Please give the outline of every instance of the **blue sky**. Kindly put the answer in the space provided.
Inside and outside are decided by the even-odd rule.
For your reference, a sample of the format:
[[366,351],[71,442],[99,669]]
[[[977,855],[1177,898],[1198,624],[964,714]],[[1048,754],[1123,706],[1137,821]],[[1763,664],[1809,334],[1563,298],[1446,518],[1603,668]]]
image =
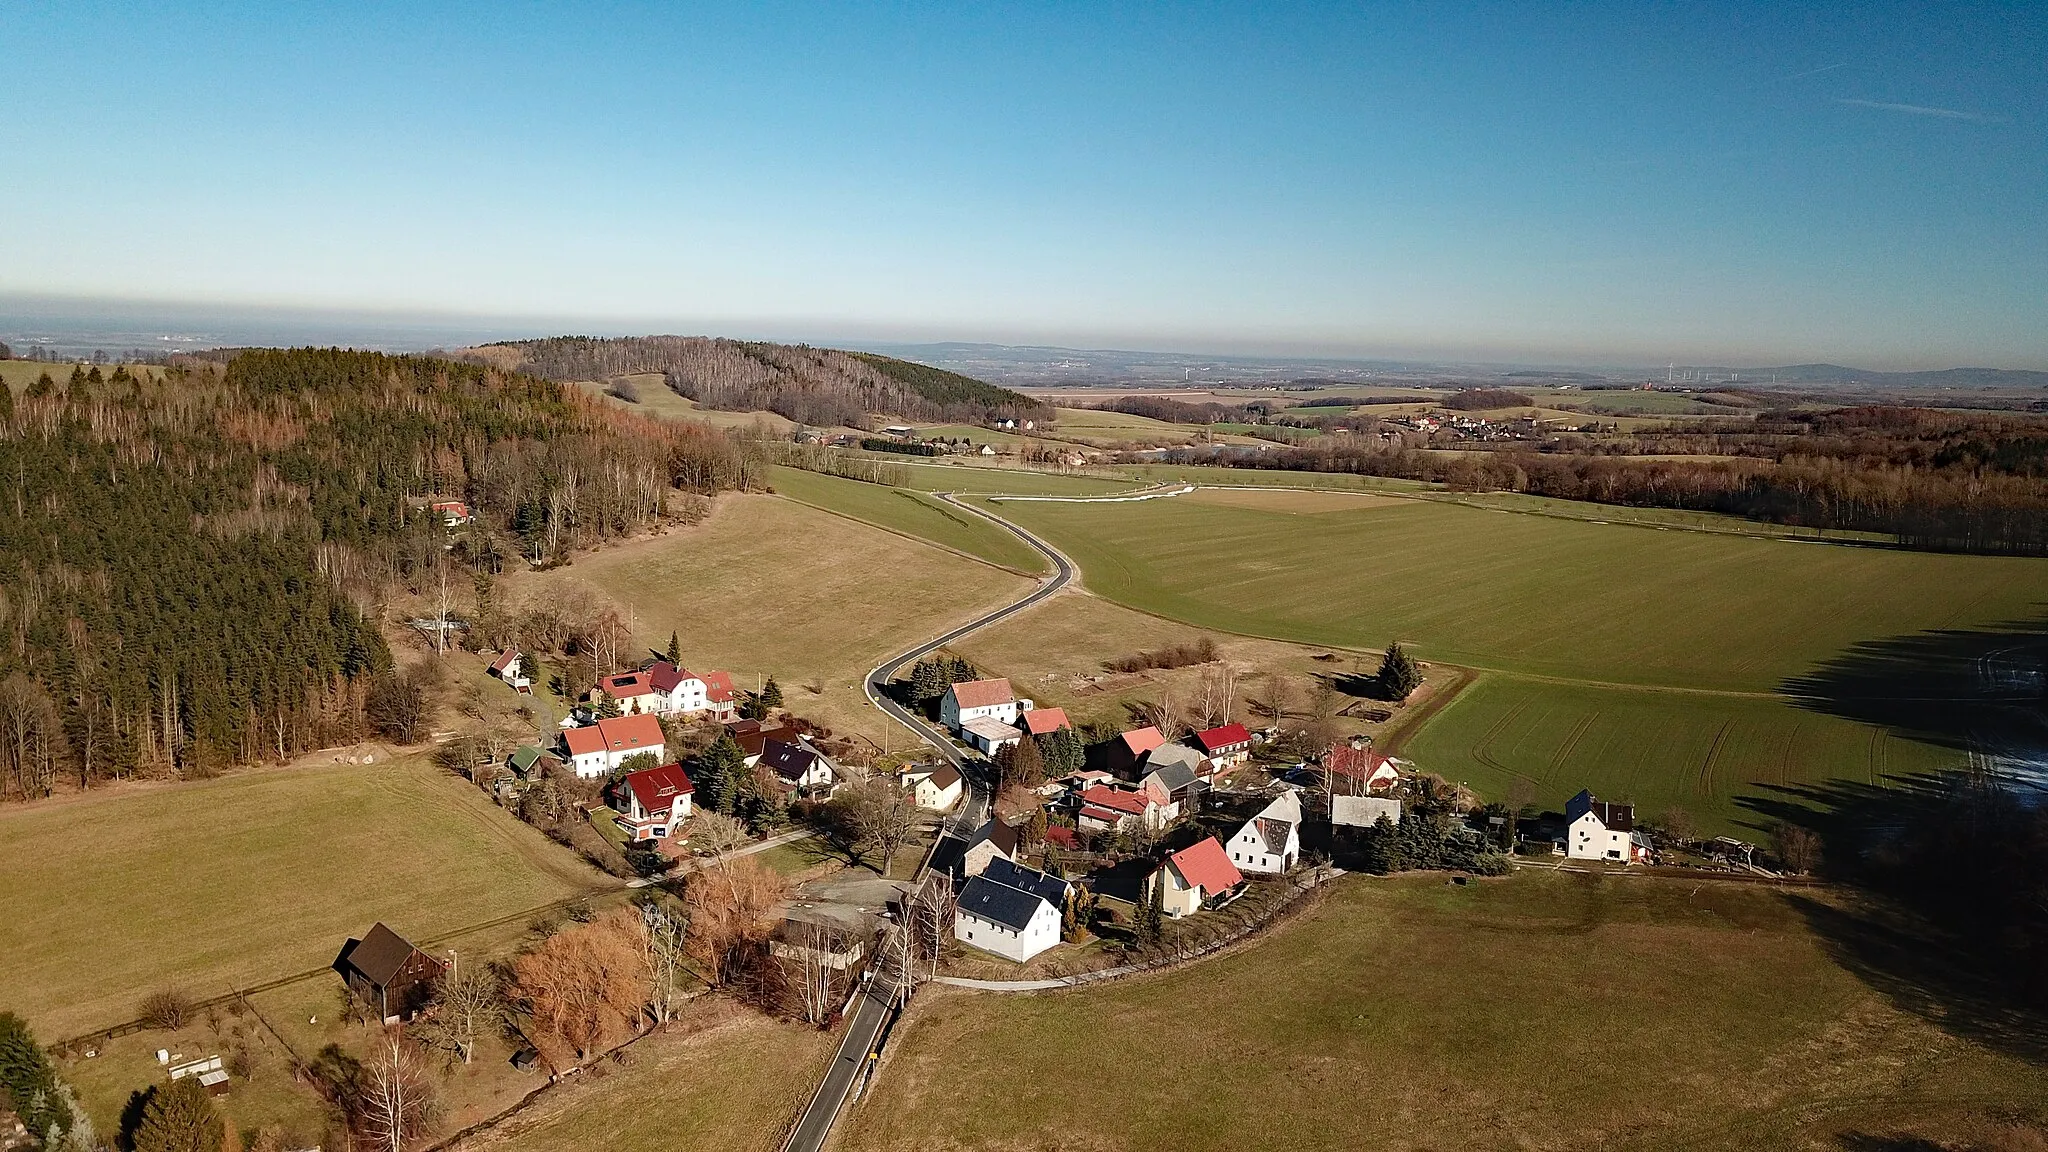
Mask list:
[[817,339],[972,339],[1187,349],[1627,363],[1840,361],[1873,366],[2048,366],[2048,8],[1737,5],[635,5],[104,5],[1,2],[0,292],[544,318],[593,330],[666,330]]

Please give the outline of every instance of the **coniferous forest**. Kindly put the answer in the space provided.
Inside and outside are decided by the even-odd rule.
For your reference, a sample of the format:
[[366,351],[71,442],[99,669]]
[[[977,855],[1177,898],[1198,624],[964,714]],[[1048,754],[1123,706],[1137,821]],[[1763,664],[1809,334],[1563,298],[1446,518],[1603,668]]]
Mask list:
[[[465,363],[337,350],[257,350],[176,364],[151,380],[118,367],[44,377],[17,396],[0,387],[0,464],[10,499],[0,524],[0,798],[46,795],[61,778],[79,785],[136,774],[188,773],[330,745],[360,735],[365,699],[392,664],[375,615],[388,592],[452,562],[486,573],[508,563],[559,562],[574,548],[648,527],[666,514],[672,494],[745,487],[754,467],[739,444],[705,427],[664,424],[613,409],[553,382]],[[454,530],[432,503],[462,501],[474,521]]]

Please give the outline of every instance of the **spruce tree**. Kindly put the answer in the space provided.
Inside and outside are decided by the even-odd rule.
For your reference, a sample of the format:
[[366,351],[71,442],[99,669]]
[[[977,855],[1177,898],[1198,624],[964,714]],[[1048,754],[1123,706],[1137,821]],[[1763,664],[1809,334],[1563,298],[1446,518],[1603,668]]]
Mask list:
[[767,679],[759,696],[760,703],[765,710],[783,707],[784,702],[783,693],[774,677],[770,675]]
[[39,1133],[51,1126],[68,1129],[72,1118],[59,1093],[55,1071],[23,1020],[11,1012],[0,1012],[0,1087],[11,1100],[25,1127],[32,1133]]
[[725,815],[735,815],[738,776],[744,769],[744,753],[729,734],[724,734],[698,757],[689,770],[696,793],[696,802]]
[[134,1152],[220,1152],[224,1137],[224,1125],[205,1088],[196,1077],[185,1077],[153,1090],[133,1137]]
[[1414,660],[1396,643],[1388,647],[1378,674],[1378,684],[1380,692],[1385,699],[1398,703],[1404,702],[1422,682],[1422,675]]
[[947,686],[944,671],[938,662],[931,660],[920,660],[913,666],[911,680],[911,696],[914,703],[921,705],[926,704],[943,696]]
[[665,655],[669,663],[679,669],[682,665],[678,633],[672,632]]

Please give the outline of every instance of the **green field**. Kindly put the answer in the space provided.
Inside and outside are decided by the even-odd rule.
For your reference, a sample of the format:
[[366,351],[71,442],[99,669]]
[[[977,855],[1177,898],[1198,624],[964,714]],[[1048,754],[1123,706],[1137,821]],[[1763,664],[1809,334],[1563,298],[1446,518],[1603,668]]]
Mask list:
[[1202,626],[1307,643],[1378,648],[1393,639],[1414,644],[1422,656],[1487,669],[1614,683],[1763,691],[1860,641],[1915,631],[2031,617],[2048,598],[2048,562],[2035,559],[1947,555],[1832,546],[1575,522],[1422,500],[1310,516],[1176,499],[1114,504],[1002,502],[1001,514],[1043,534],[1082,564],[1087,585],[1100,596]]
[[1896,1008],[1835,962],[1788,894],[1756,886],[1525,872],[1506,880],[1453,888],[1439,876],[1341,880],[1322,906],[1245,951],[1167,975],[1026,997],[934,988],[915,1002],[842,1139],[848,1149],[1446,1149],[1932,1147],[1918,1144],[1836,1144],[1838,1134],[1899,1131],[1943,1137],[2007,1108],[2038,1116],[2048,1079],[2042,1068],[1960,1039]]
[[1402,751],[1422,769],[1467,782],[1490,799],[1518,795],[1553,806],[1585,786],[1653,813],[1682,806],[1701,828],[1756,838],[1757,819],[1736,801],[1771,784],[1844,778],[1868,783],[1892,774],[1956,765],[1962,755],[1794,706],[1780,686],[1863,642],[1930,630],[1987,626],[2037,617],[2048,598],[2048,562],[2034,559],[1946,555],[1599,523],[1424,499],[1309,512],[1275,494],[1271,508],[1186,497],[1127,504],[1000,503],[1002,514],[1040,533],[1079,562],[1090,590],[1122,604],[1207,628],[1313,644],[1375,649],[1397,639],[1423,657],[1490,673],[1406,740]]
[[1044,559],[1010,532],[971,513],[947,505],[925,493],[873,484],[782,466],[770,466],[768,478],[779,495],[886,529],[931,541],[1003,567],[1034,573],[1045,569]]
[[1077,475],[1012,468],[941,464],[911,463],[908,468],[909,487],[925,491],[948,491],[962,493],[995,493],[1025,495],[1090,496],[1112,494],[1134,490],[1138,485],[1131,481],[1110,476]]
[[1524,798],[1556,811],[1582,787],[1606,798],[1634,803],[1645,819],[1660,819],[1675,808],[1687,813],[1702,832],[1758,840],[1769,821],[1728,804],[1734,795],[1756,793],[1759,786],[1834,779],[1880,784],[1886,775],[1961,767],[1962,753],[1912,741],[1863,724],[1806,711],[1782,699],[1578,686],[1486,673],[1400,748],[1400,754],[1453,781],[1468,783],[1484,796]]
[[1439,486],[1421,481],[1350,474],[1166,464],[1116,465],[1117,472],[1148,483],[1185,482],[1220,486],[1299,487],[1388,492],[1416,492],[1434,490]]
[[170,986],[201,997],[327,965],[346,939],[381,919],[418,941],[515,914],[606,883],[602,876],[494,806],[478,788],[412,759],[373,765],[332,764],[243,774],[170,787],[98,792],[0,811],[0,973],[0,1008],[23,1014],[47,1041],[130,1020],[144,994]]
[[964,440],[976,446],[987,444],[997,447],[999,451],[1013,449],[1024,443],[1025,437],[1013,432],[966,424],[950,424],[946,425],[916,425],[916,432],[919,437],[929,439]]

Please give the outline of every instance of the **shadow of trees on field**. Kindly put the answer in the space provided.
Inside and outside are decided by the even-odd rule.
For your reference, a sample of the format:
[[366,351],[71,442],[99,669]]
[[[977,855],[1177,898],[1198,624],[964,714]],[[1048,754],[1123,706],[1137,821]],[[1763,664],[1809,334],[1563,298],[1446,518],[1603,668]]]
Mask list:
[[1779,688],[1803,709],[1878,726],[1901,736],[1947,748],[2027,760],[2037,764],[2048,762],[2048,618],[1975,629],[1934,630],[1860,643],[1806,673],[1785,680]]
[[1787,892],[1783,898],[1803,919],[1832,959],[1901,1011],[1920,1017],[1951,1033],[2034,1063],[2048,1064],[2048,992],[2040,978],[2048,956],[2048,806],[2029,790],[1983,776],[1932,773],[1892,777],[1877,785],[1848,781],[1767,787],[1736,802],[1763,819],[1765,826],[1788,825],[1816,832],[1823,846],[1820,869],[1843,887],[1824,893]]
[[2048,618],[1973,629],[1937,630],[1863,642],[1780,686],[1802,709],[1858,722],[1919,742],[1963,753],[1954,771],[1883,776],[1877,783],[1847,780],[1762,786],[1734,802],[1755,815],[1752,828],[1805,829],[1821,843],[1820,872],[1846,887],[1834,892],[1785,896],[1835,960],[1896,1007],[1990,1048],[2040,1064],[2048,1062],[2048,875]]

